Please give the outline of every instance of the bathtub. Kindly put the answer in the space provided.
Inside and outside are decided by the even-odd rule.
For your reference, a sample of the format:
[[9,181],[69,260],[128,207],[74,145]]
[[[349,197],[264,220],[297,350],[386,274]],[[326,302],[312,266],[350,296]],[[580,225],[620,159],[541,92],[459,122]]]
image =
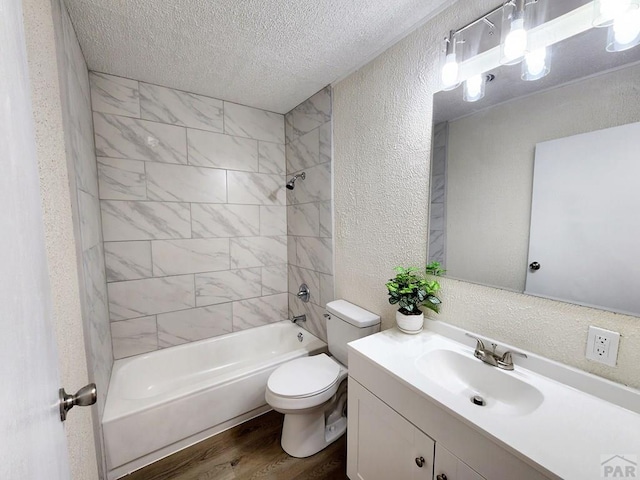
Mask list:
[[268,377],[279,365],[294,358],[326,352],[326,343],[289,321],[284,321],[116,361],[113,368],[102,422],[109,480],[113,480],[195,443],[270,410],[265,401],[265,390]]

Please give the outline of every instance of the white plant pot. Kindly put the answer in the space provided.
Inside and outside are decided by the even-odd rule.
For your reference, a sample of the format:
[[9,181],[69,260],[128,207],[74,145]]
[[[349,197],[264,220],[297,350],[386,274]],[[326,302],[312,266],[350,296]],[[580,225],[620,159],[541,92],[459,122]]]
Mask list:
[[405,315],[398,311],[396,313],[396,320],[399,330],[405,333],[410,334],[416,334],[421,332],[423,328],[424,320],[424,314],[422,313],[419,315]]

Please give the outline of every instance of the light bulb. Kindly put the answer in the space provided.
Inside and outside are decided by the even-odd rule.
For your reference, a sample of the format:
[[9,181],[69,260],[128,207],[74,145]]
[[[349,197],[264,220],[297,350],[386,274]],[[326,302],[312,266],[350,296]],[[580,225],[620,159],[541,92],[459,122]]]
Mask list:
[[639,6],[637,0],[600,0],[595,2],[596,8],[595,13],[594,26],[599,27],[609,26],[619,18],[632,10],[637,10]]
[[615,18],[613,25],[613,30],[615,42],[620,45],[626,45],[632,43],[640,33],[640,11],[635,9],[632,13]]
[[465,101],[470,102],[474,102],[479,100],[484,97],[484,85],[485,79],[482,74],[472,76],[465,81],[464,92],[463,97]]
[[451,89],[456,87],[458,83],[458,65],[455,53],[451,53],[446,56],[445,64],[442,69],[442,84],[445,89]]
[[507,35],[504,42],[504,55],[506,60],[509,61],[517,59],[525,53],[527,45],[527,33],[524,27],[524,20],[520,18],[521,19],[515,19],[511,24],[510,32]]
[[466,82],[467,91],[470,97],[475,97],[481,92],[482,79],[481,75],[476,75],[469,78]]
[[530,76],[537,76],[541,74],[545,68],[546,54],[546,48],[541,48],[536,50],[525,55],[525,59],[527,70]]
[[619,15],[623,13],[629,8],[630,4],[630,0],[601,0],[601,4],[600,11],[602,16],[609,19],[614,19]]

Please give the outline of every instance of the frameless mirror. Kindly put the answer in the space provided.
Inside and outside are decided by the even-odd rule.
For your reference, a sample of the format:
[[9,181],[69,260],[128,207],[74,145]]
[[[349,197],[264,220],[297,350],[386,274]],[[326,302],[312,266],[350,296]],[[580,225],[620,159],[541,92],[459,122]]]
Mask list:
[[[538,81],[522,81],[520,65],[503,66],[486,73],[496,76],[486,87],[484,99],[471,103],[463,101],[462,87],[434,95],[433,146],[432,150],[429,261],[441,261],[449,277],[480,284],[640,316],[640,46],[619,53],[606,53],[607,29],[592,29],[552,46],[551,73]],[[574,1],[576,7],[586,2]],[[565,7],[572,2],[560,2]]]

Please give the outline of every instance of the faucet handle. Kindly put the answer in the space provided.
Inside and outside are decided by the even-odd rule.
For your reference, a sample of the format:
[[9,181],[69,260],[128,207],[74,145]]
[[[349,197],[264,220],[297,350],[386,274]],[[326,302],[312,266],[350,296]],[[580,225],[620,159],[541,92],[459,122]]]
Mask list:
[[503,353],[502,357],[497,360],[497,366],[502,369],[512,371],[514,367],[512,356],[514,354],[522,357],[527,358],[527,355],[523,353],[515,351],[507,351]]
[[465,335],[476,340],[477,344],[476,345],[476,351],[483,350],[485,350],[485,347],[483,341],[479,338],[466,332],[465,331]]
[[523,358],[528,358],[527,355],[521,352],[515,351],[505,351],[502,356],[500,360],[503,362],[508,363],[512,363],[512,355],[517,355]]

